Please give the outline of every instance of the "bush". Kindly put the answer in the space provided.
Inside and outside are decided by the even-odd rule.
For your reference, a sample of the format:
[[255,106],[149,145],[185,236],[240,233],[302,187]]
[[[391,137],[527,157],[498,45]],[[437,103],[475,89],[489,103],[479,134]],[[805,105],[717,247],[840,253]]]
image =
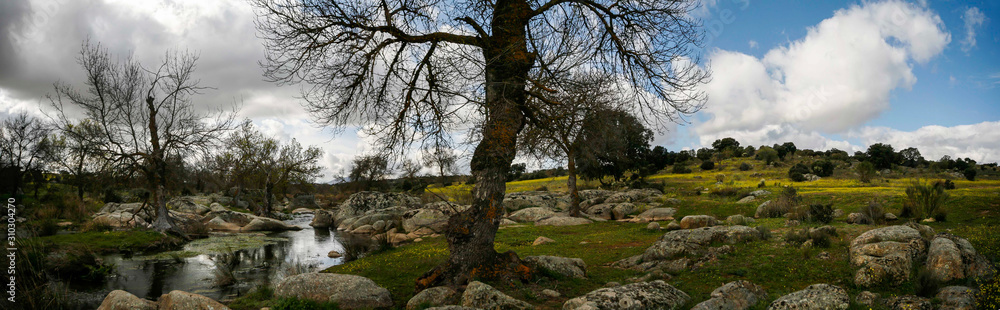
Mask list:
[[722,197],[735,197],[742,198],[748,195],[747,191],[740,188],[730,187],[724,187],[722,188],[715,188],[710,191],[710,195]]
[[885,221],[885,212],[882,206],[882,204],[873,200],[868,202],[868,204],[860,209],[860,213],[862,214],[861,223],[857,224],[883,224]]
[[739,165],[739,170],[742,171],[748,171],[752,169],[752,168],[750,164],[743,162],[745,163],[741,163],[740,167]]
[[715,177],[717,182],[721,182],[720,183],[725,181],[725,175],[723,174],[717,174]]
[[679,174],[691,173],[693,171],[689,168],[688,168],[682,164],[675,164],[672,168],[672,173]]
[[816,162],[812,166],[812,173],[818,176],[823,177],[828,177],[832,175],[834,170],[835,166],[831,161],[825,160],[821,160]]
[[715,168],[715,163],[709,160],[708,160],[701,162],[700,168],[703,170],[711,170]]
[[1000,276],[996,276],[989,280],[983,281],[978,285],[978,289],[975,295],[975,309],[986,309],[993,310],[1000,309]]
[[955,183],[950,180],[938,180],[940,181],[936,181],[934,185],[936,186],[940,186],[947,190],[951,190],[956,188]]
[[761,226],[757,226],[756,229],[760,234],[761,238],[764,240],[769,240],[772,236],[771,232],[770,231],[767,227]]
[[780,198],[777,200],[771,201],[764,205],[758,215],[764,218],[778,218],[783,216],[791,210],[790,204],[782,203]]
[[936,217],[940,214],[945,214],[943,208],[945,203],[949,196],[945,191],[944,187],[937,184],[928,184],[919,180],[913,180],[910,186],[906,187],[906,199],[903,204],[911,209],[915,216],[922,218]]
[[873,178],[874,178],[876,170],[873,164],[869,162],[865,161],[866,162],[861,162],[854,168],[858,174],[859,180],[864,183],[870,183]]
[[38,222],[35,232],[38,237],[49,236],[54,235],[58,232],[59,228],[57,224],[57,220],[51,218],[49,219],[42,220]]
[[967,180],[972,181],[974,181],[977,174],[977,171],[973,168],[975,167],[969,167],[964,170],[963,174]]
[[832,236],[836,235],[835,230],[823,229],[821,228],[815,229],[804,228],[800,230],[791,230],[786,233],[785,238],[786,242],[797,246],[801,245],[807,241],[811,241],[813,246],[825,248],[829,247],[832,243],[830,240]]
[[810,204],[809,207],[806,219],[807,221],[812,222],[825,223],[823,224],[830,223],[833,219],[833,211],[832,204]]
[[807,180],[803,175],[811,172],[808,167],[802,163],[798,163],[790,168],[788,172],[789,178],[796,182],[801,182]]

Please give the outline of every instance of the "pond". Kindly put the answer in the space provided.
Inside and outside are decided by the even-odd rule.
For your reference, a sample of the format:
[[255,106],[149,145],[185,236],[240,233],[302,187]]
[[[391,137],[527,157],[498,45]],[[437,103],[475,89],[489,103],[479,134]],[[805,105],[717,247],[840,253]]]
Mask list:
[[101,285],[91,285],[87,287],[71,286],[77,298],[90,310],[99,306],[105,296],[112,290],[125,290],[139,297],[155,300],[161,295],[174,290],[180,290],[203,295],[216,300],[225,301],[246,293],[262,284],[276,284],[287,276],[305,272],[313,272],[343,263],[343,258],[329,258],[328,253],[332,250],[343,252],[342,240],[348,237],[329,229],[313,229],[310,224],[313,214],[297,214],[285,223],[302,227],[300,231],[289,231],[266,234],[220,234],[193,241],[185,245],[182,250],[146,256],[127,257],[120,255],[109,255],[104,257],[105,262],[114,264],[116,272]]

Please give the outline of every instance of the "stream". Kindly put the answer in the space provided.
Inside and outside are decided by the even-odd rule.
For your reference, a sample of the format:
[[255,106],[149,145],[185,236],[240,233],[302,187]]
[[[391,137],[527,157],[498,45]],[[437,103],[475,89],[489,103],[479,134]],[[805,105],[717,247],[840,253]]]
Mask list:
[[116,272],[103,283],[84,287],[70,286],[76,298],[84,304],[86,309],[96,309],[111,290],[125,290],[141,298],[156,300],[163,294],[178,290],[199,294],[220,301],[226,301],[242,295],[263,284],[275,285],[285,277],[306,272],[313,272],[343,263],[343,258],[329,258],[328,253],[332,250],[343,252],[341,232],[328,229],[313,229],[309,224],[313,218],[313,214],[297,214],[285,223],[302,227],[300,231],[289,231],[266,234],[253,233],[233,234],[219,234],[185,244],[182,250],[155,254],[156,255],[126,257],[119,254],[103,256],[104,262],[114,264]]

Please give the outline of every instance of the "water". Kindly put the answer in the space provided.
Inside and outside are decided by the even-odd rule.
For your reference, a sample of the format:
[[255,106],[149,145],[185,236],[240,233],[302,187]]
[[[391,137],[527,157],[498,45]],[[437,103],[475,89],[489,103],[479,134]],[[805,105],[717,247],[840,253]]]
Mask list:
[[117,272],[103,284],[85,288],[75,287],[84,303],[96,309],[108,292],[115,290],[125,290],[139,297],[153,300],[175,289],[203,295],[216,300],[228,300],[242,295],[263,284],[276,284],[284,277],[300,273],[317,271],[343,263],[343,258],[329,258],[328,253],[332,250],[343,252],[341,233],[327,229],[314,229],[308,225],[312,219],[312,214],[299,214],[284,222],[304,228],[298,231],[290,231],[267,234],[236,234],[232,236],[215,235],[203,240],[197,240],[185,245],[184,250],[145,257],[125,257],[121,255],[104,256],[105,261],[115,264]]

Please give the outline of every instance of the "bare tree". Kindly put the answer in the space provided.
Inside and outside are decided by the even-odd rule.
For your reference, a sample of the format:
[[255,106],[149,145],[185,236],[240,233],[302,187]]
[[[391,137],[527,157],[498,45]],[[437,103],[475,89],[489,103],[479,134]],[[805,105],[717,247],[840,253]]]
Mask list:
[[[51,130],[43,121],[24,113],[18,113],[3,121],[0,129],[0,164],[5,172],[3,178],[9,182],[11,195],[23,194],[23,182],[27,174],[40,170],[51,160],[54,149],[54,145],[50,136]],[[34,194],[37,196],[37,186]]]
[[[557,104],[537,104],[536,116],[540,121],[526,127],[521,134],[519,148],[524,152],[542,160],[548,159],[567,160],[567,186],[571,199],[570,216],[581,216],[579,206],[581,201],[577,188],[577,165],[576,160],[583,146],[581,145],[585,119],[594,118],[596,112],[621,106],[612,90],[613,80],[607,76],[591,74],[577,74],[570,82],[564,83],[561,91],[547,95],[546,100]],[[608,137],[613,140],[618,137]]]
[[446,176],[456,174],[456,166],[457,157],[452,149],[443,147],[434,147],[436,148],[426,149],[423,152],[423,162],[429,167],[435,167],[438,172],[439,181],[443,184],[446,182]]
[[59,138],[53,140],[56,150],[60,154],[53,160],[56,167],[69,173],[77,190],[78,197],[83,200],[85,188],[88,184],[90,175],[103,169],[107,165],[103,165],[100,142],[103,134],[99,125],[90,120],[84,120],[77,123],[63,124],[59,128]]
[[359,123],[387,149],[402,152],[413,141],[440,141],[462,123],[476,124],[480,141],[473,153],[469,167],[475,182],[472,207],[450,218],[446,233],[450,252],[449,259],[417,280],[417,291],[436,285],[460,285],[475,277],[509,280],[527,279],[532,273],[513,252],[498,254],[492,246],[501,217],[507,171],[516,154],[518,135],[527,122],[539,122],[535,116],[540,104],[558,104],[547,100],[543,92],[557,90],[574,68],[588,68],[615,76],[626,102],[648,122],[658,124],[682,120],[679,116],[698,110],[705,98],[695,87],[707,80],[707,73],[700,69],[696,50],[702,38],[698,23],[688,15],[697,5],[697,1],[521,0],[473,1],[253,0],[258,12],[257,26],[268,50],[265,75],[280,83],[304,83],[305,105],[318,121],[339,127]]
[[160,232],[171,231],[184,235],[175,225],[166,208],[166,191],[168,171],[166,159],[168,154],[197,154],[199,150],[207,152],[232,125],[235,112],[220,111],[213,115],[201,115],[196,112],[192,97],[205,90],[193,76],[197,57],[191,54],[167,52],[160,65],[152,70],[147,70],[129,56],[117,63],[105,48],[86,42],[83,47],[78,60],[86,74],[86,88],[83,93],[68,84],[56,83],[54,95],[50,97],[51,104],[58,112],[58,118],[63,125],[72,123],[73,119],[67,111],[67,105],[76,107],[83,111],[85,117],[92,120],[101,127],[100,151],[107,159],[140,173],[146,180],[147,189],[151,192],[156,212],[152,227]]
[[370,190],[374,187],[379,187],[391,173],[387,156],[377,155],[358,155],[353,161],[349,176],[350,181],[361,190]]

